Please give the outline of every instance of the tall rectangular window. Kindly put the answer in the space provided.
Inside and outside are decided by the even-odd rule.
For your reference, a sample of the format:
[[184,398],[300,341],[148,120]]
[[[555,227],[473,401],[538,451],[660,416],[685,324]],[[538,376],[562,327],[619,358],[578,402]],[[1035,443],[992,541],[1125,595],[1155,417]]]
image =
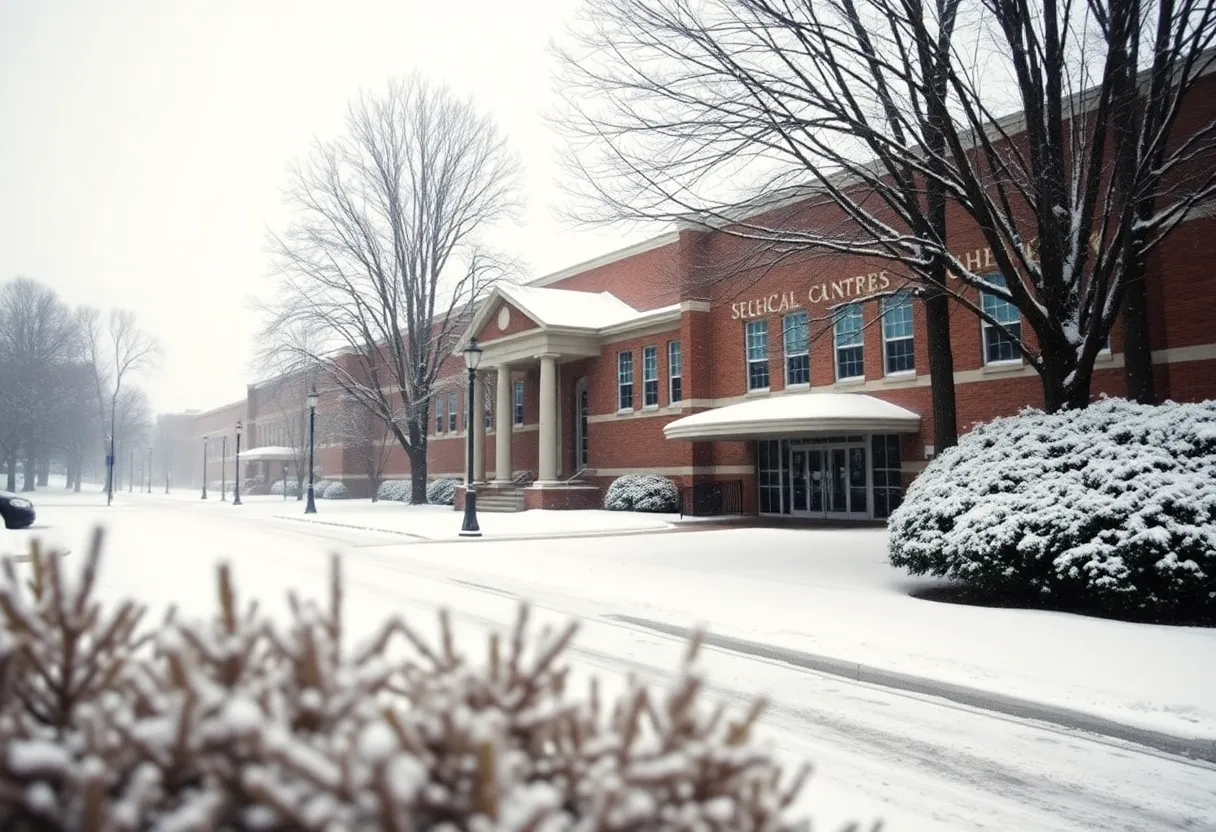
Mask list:
[[[1022,357],[1018,345],[1021,335],[1020,311],[1011,303],[993,294],[981,292],[981,302],[983,311],[993,319],[1002,324],[1009,333],[985,320],[981,320],[984,364],[1018,360]],[[1004,288],[1007,282],[1002,274],[984,275],[984,281]]]
[[672,341],[667,344],[668,354],[669,392],[669,403],[682,402],[682,362],[681,343],[677,341]]
[[484,423],[486,430],[493,430],[493,392],[488,385],[483,386],[484,408]]
[[449,432],[456,432],[458,429],[458,395],[455,391],[448,394],[448,428]]
[[513,403],[514,407],[514,425],[524,425],[524,382],[520,380],[515,382]]
[[618,410],[633,410],[633,364],[631,352],[620,352],[618,356]]
[[874,434],[872,438],[871,452],[874,504],[874,514],[876,518],[885,518],[900,505],[902,498],[902,480],[899,436],[891,434]]
[[657,407],[659,403],[659,388],[657,354],[657,346],[643,347],[643,407]]
[[841,380],[864,377],[863,334],[863,321],[861,304],[853,303],[840,308],[834,313],[834,341],[836,357],[836,379]]
[[810,384],[809,368],[809,336],[808,313],[804,310],[786,315],[783,319],[783,336],[785,359],[785,385]]
[[443,433],[445,424],[444,398],[441,394],[435,397],[435,411],[436,415],[435,426],[435,434]]
[[748,390],[765,389],[769,387],[768,346],[768,324],[767,320],[748,321],[745,331],[746,351],[748,378]]
[[909,293],[901,292],[893,297],[883,298],[882,305],[885,373],[889,374],[915,372],[913,310],[912,299]]

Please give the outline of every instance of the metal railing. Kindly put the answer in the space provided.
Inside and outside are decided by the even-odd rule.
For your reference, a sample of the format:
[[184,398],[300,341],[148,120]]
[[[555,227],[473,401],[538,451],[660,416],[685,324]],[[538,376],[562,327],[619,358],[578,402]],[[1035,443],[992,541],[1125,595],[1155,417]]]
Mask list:
[[680,516],[716,516],[741,514],[743,502],[743,483],[740,479],[732,481],[700,483],[680,488]]

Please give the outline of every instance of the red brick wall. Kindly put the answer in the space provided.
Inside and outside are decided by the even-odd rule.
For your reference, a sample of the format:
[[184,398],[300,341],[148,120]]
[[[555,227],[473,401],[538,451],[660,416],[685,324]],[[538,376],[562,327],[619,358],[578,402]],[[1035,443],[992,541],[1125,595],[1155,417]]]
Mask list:
[[641,311],[653,309],[675,303],[680,299],[682,280],[680,246],[678,241],[601,266],[596,267],[559,281],[547,284],[546,288],[596,292],[610,292],[626,303]]
[[[476,336],[479,341],[485,342],[537,328],[536,322],[529,317],[514,305],[502,300],[493,311],[485,324]],[[509,308],[510,316],[506,329],[498,326],[498,314],[502,307]]]

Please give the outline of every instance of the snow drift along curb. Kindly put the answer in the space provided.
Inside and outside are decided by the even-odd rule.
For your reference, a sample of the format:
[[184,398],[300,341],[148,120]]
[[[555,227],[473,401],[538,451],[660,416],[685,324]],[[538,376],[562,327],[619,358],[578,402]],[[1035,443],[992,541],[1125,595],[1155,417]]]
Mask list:
[[[1024,719],[1035,720],[1137,744],[1171,754],[1216,763],[1216,737],[1184,737],[1132,726],[1084,712],[960,685],[883,669],[844,660],[706,632],[703,638],[705,645],[772,660],[873,685],[942,698],[968,706]],[[694,630],[657,621],[621,614],[606,614],[605,618],[686,639],[693,635]]]

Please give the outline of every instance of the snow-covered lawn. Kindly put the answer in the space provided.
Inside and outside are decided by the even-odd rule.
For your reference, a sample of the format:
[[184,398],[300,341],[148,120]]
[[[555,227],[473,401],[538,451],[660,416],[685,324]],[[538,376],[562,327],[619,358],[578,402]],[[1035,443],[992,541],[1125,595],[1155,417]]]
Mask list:
[[[267,498],[254,498],[242,509],[216,502],[123,496],[108,510],[101,499],[47,495],[41,502],[53,537],[80,551],[90,524],[108,518],[112,532],[103,590],[142,598],[156,610],[174,602],[190,615],[214,609],[213,560],[221,556],[232,561],[244,599],[254,592],[267,610],[282,614],[284,590],[295,588],[322,599],[328,551],[344,550],[351,635],[397,612],[422,622],[439,606],[452,608],[469,644],[512,617],[517,596],[533,600],[539,621],[583,620],[576,657],[580,666],[617,676],[630,669],[652,678],[678,661],[679,641],[605,617],[622,614],[684,626],[706,622],[711,631],[1063,705],[1185,735],[1216,736],[1216,631],[1134,625],[1049,613],[951,606],[907,597],[910,581],[885,564],[885,533],[875,530],[746,529],[568,539],[490,540],[483,544],[427,543],[401,534],[287,521]],[[1205,828],[1216,823],[1216,768],[1180,767],[1155,755],[1136,754],[1119,743],[1093,743],[1079,736],[837,679],[754,658],[712,652],[706,663],[716,693],[740,706],[746,693],[769,692],[775,704],[765,724],[792,757],[813,759],[824,778],[813,783],[806,806],[827,829],[849,817],[865,821],[882,815],[893,829],[1111,829],[1115,818],[1139,820],[1139,828]],[[454,510],[385,506],[400,516],[434,516],[459,523]],[[375,512],[379,507],[320,503],[318,517]]]

